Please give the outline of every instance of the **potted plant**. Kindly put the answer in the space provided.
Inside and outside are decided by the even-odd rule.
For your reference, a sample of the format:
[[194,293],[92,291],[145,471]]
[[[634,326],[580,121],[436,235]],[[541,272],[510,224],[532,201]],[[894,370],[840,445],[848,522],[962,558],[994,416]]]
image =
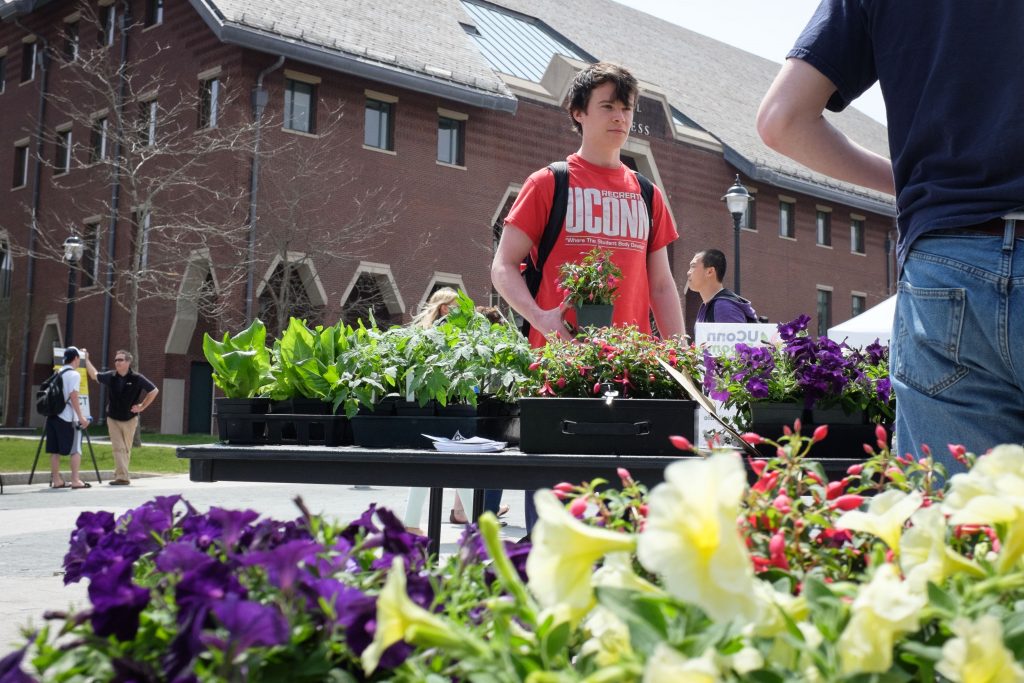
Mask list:
[[720,356],[704,355],[704,388],[712,398],[736,410],[733,422],[737,430],[776,433],[799,418],[806,425],[830,424],[835,438],[853,439],[849,451],[860,453],[863,441],[856,442],[861,436],[873,444],[872,425],[892,423],[895,406],[890,384],[888,365],[888,348],[875,343],[860,350],[824,337],[811,337],[807,332],[808,316],[802,315],[790,322],[778,325],[780,343],[755,346],[737,343],[735,353]]
[[590,336],[582,335],[571,341],[554,340],[536,351],[536,357],[522,386],[521,411],[522,451],[531,452],[606,453],[610,452],[672,454],[668,434],[681,434],[692,439],[696,405],[658,363],[659,358],[672,365],[684,367],[693,375],[697,368],[697,358],[691,346],[678,339],[661,339],[642,332],[635,326],[589,329]]
[[622,277],[621,269],[613,262],[611,251],[595,248],[586,254],[580,262],[565,262],[559,269],[558,288],[570,305],[575,308],[578,327],[606,327],[612,324],[614,304],[619,295],[618,285]]
[[248,328],[234,335],[227,332],[219,343],[208,334],[204,334],[203,343],[204,355],[212,367],[214,384],[224,393],[224,397],[217,397],[214,402],[220,436],[224,440],[235,443],[260,443],[265,441],[265,420],[261,417],[254,420],[252,416],[264,416],[270,408],[270,399],[259,395],[263,387],[271,381],[270,370],[270,355],[266,345],[266,329],[262,321],[256,318]]

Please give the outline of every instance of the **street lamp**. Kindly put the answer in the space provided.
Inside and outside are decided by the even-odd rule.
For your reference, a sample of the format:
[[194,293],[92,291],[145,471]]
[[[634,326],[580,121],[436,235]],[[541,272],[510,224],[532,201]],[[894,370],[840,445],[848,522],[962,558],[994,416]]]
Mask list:
[[726,203],[727,208],[733,217],[734,229],[734,290],[736,294],[740,294],[740,238],[741,222],[750,201],[754,199],[740,181],[739,175],[737,173],[734,183],[722,198]]
[[63,242],[64,254],[64,260],[68,263],[69,268],[65,330],[65,346],[70,346],[73,342],[74,306],[76,266],[82,257],[84,249],[84,242],[76,235],[72,234]]

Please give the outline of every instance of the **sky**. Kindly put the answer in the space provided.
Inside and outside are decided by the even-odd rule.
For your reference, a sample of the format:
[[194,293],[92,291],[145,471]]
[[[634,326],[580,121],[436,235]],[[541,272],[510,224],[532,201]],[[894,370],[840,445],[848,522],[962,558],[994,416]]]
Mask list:
[[[781,63],[818,5],[820,0],[616,0],[621,3],[776,62]],[[852,106],[881,122],[886,123],[884,103],[877,85],[860,97]]]

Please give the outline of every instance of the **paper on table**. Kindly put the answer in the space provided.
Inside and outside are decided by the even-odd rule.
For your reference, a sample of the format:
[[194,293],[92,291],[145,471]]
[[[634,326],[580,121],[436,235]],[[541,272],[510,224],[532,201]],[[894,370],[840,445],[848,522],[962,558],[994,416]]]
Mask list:
[[457,431],[453,439],[425,434],[421,435],[433,441],[434,448],[440,451],[457,452],[494,452],[502,450],[507,446],[507,442],[496,441],[480,437],[463,438]]
[[747,453],[756,457],[760,457],[760,453],[751,445],[747,443],[741,438],[740,434],[722,420],[717,414],[713,403],[697,388],[685,367],[680,370],[673,367],[662,359],[658,357],[658,361],[683,388],[692,399],[698,402],[723,428]]

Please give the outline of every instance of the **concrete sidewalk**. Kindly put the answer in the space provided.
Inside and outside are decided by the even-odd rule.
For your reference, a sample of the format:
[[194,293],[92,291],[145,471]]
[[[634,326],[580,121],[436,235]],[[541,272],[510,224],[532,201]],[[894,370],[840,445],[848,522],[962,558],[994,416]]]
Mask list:
[[[299,516],[292,499],[300,494],[310,511],[344,521],[354,519],[373,502],[404,514],[408,489],[392,487],[361,488],[333,485],[270,484],[238,482],[197,483],[189,481],[187,475],[158,476],[133,478],[131,486],[117,487],[94,483],[88,490],[50,489],[46,472],[40,480],[38,471],[35,484],[9,484],[6,475],[4,493],[0,498],[0,657],[24,643],[20,633],[22,627],[41,624],[43,611],[87,606],[87,587],[84,582],[64,587],[62,580],[62,561],[77,517],[84,511],[108,510],[117,515],[157,496],[180,494],[200,511],[216,506],[232,509],[253,509],[268,517],[286,520]],[[503,499],[513,507],[502,535],[513,541],[525,535],[522,491],[508,491]],[[452,554],[464,527],[445,523],[442,527],[442,554]],[[453,490],[445,490],[444,515],[453,503]],[[426,510],[421,523],[426,526]]]

